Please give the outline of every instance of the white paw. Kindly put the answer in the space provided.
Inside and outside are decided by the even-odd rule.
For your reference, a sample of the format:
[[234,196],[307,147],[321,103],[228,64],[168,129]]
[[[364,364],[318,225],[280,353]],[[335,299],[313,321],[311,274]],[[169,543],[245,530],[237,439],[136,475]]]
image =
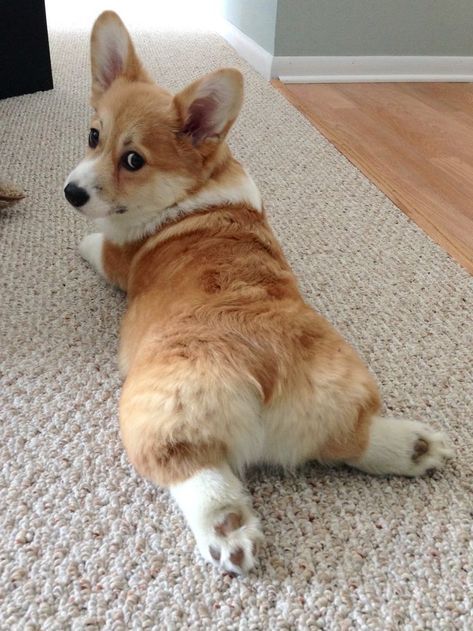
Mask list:
[[223,570],[233,575],[240,575],[245,574],[254,568],[259,544],[264,540],[257,517],[245,506],[239,507],[229,507],[224,510],[216,512],[208,518],[206,526],[200,528],[195,532],[197,544],[203,557]]
[[103,233],[93,233],[84,237],[79,244],[79,251],[82,257],[97,271],[103,275],[102,253],[104,237]]
[[452,459],[454,455],[454,451],[446,434],[442,432],[435,431],[427,425],[422,423],[413,421],[408,440],[410,458],[406,460],[406,470],[405,475],[414,476],[422,475],[430,471],[440,469],[444,467],[448,460]]
[[442,432],[436,431],[424,423],[402,419],[391,419],[380,417],[374,417],[370,432],[369,445],[362,457],[355,462],[349,463],[369,473],[380,474],[390,474],[410,476],[418,476],[432,470],[443,468],[447,461],[453,457],[454,453],[447,436]]
[[218,467],[203,469],[190,478],[171,487],[171,492],[184,514],[192,530],[202,556],[208,561],[233,575],[245,574],[254,567],[258,545],[263,539],[258,520],[250,507],[250,499],[244,490],[241,482],[231,470],[227,463]]

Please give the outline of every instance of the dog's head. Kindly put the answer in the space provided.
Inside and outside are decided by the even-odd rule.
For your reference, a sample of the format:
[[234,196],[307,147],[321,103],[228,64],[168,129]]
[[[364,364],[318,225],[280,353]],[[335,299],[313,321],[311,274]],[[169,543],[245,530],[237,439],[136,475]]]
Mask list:
[[87,216],[93,218],[101,218],[124,214],[145,218],[176,204],[200,188],[228,155],[225,139],[241,108],[243,91],[241,74],[236,69],[223,69],[204,76],[174,96],[154,83],[145,70],[137,56],[127,29],[115,13],[108,11],[99,16],[94,25],[91,37],[92,89],[91,103],[95,111],[90,126],[87,155],[71,173],[67,179],[64,191],[67,200]]

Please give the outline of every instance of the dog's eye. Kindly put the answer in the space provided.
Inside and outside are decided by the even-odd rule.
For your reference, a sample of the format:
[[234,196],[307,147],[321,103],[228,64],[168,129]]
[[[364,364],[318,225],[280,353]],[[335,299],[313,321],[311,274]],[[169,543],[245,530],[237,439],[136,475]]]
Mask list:
[[97,147],[99,140],[99,132],[96,128],[91,128],[89,134],[89,135],[88,141],[89,147],[93,149]]
[[145,162],[142,156],[135,152],[128,152],[123,155],[121,160],[122,164],[127,170],[131,171],[135,171],[143,167]]

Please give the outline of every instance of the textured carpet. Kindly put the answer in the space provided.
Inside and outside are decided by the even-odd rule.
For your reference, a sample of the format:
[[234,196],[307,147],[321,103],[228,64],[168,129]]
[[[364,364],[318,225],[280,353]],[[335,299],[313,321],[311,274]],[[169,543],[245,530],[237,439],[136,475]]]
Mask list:
[[65,204],[61,191],[65,176],[84,153],[88,131],[88,67],[87,34],[54,35],[52,41],[55,90],[0,102],[2,175],[20,183],[28,196],[13,209],[0,211],[2,298],[0,308],[1,363],[0,512],[0,628],[24,630],[141,629],[472,629],[472,535],[473,279],[434,244],[306,122],[282,96],[244,64],[217,36],[149,35],[137,38],[138,48],[156,78],[173,90],[221,64],[239,66],[246,76],[246,103],[230,144],[252,172],[264,196],[270,218],[299,277],[304,295],[352,341],[377,375],[389,412],[427,420],[449,432],[457,451],[456,460],[443,472],[421,480],[377,479],[346,469],[335,471],[311,465],[293,475],[253,470],[247,480],[267,538],[258,571],[243,579],[232,579],[203,564],[195,552],[193,539],[167,494],[139,478],[128,464],[118,436],[117,407],[120,384],[116,363],[118,323],[124,308],[124,296],[100,280],[79,257],[76,244],[88,228],[83,219]]

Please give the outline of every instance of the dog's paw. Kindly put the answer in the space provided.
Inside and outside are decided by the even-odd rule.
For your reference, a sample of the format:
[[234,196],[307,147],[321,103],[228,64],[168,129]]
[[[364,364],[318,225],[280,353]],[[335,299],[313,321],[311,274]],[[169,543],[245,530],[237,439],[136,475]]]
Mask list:
[[243,487],[241,481],[233,472],[228,464],[224,463],[219,467],[203,469],[190,478],[171,486],[171,492],[184,514],[194,534],[199,551],[206,560],[233,575],[246,574],[254,567],[258,545],[263,539],[258,520],[251,507],[250,499]]
[[213,514],[207,522],[207,526],[200,531],[196,536],[199,549],[204,558],[234,576],[246,574],[254,567],[259,546],[264,541],[257,517],[246,507],[241,507],[231,507]]
[[79,244],[79,252],[84,259],[98,272],[103,275],[102,252],[103,248],[104,236],[102,233],[93,233],[84,237]]
[[453,448],[446,434],[442,432],[438,432],[423,423],[415,423],[415,427],[412,428],[410,462],[408,465],[409,475],[414,476],[422,475],[428,472],[443,468],[448,461],[453,458],[454,454]]
[[443,468],[447,461],[453,457],[454,451],[445,433],[436,431],[424,423],[405,419],[392,419],[375,416],[370,431],[369,445],[362,457],[348,463],[360,469],[374,474],[401,475],[413,477],[422,475],[430,471]]

